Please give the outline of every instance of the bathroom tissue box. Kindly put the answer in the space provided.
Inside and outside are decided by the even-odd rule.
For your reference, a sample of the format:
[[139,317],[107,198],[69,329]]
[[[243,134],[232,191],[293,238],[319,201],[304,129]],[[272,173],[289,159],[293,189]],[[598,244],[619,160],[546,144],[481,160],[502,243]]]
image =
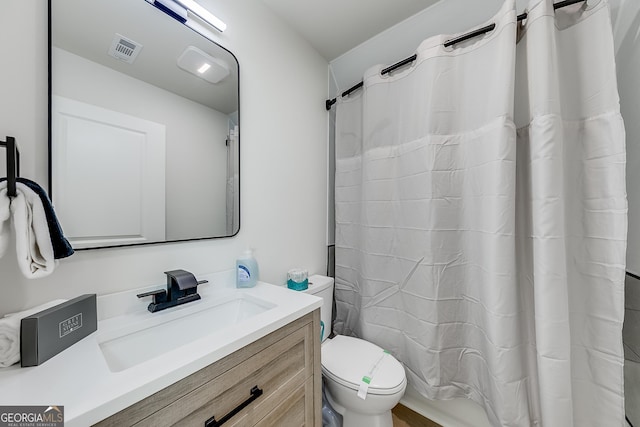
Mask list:
[[308,274],[307,270],[301,269],[290,269],[287,274],[287,287],[292,290],[301,291],[308,289]]
[[24,318],[21,321],[21,366],[26,367],[39,365],[97,330],[96,294],[86,294]]

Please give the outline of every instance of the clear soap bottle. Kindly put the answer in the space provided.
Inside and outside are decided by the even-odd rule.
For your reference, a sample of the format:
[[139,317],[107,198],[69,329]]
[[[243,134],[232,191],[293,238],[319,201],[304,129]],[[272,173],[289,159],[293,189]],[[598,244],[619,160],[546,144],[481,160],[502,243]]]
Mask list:
[[247,288],[254,287],[259,279],[259,271],[257,262],[254,257],[251,249],[248,249],[240,255],[236,261],[236,286],[239,288]]

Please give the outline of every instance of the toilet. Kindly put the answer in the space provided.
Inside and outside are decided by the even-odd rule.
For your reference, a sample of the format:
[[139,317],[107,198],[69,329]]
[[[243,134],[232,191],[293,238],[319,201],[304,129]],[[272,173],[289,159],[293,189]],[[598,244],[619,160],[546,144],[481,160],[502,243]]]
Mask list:
[[405,391],[407,382],[403,365],[390,354],[377,345],[358,338],[338,335],[331,339],[327,338],[331,333],[334,279],[329,277],[314,275],[309,278],[309,287],[305,292],[324,298],[321,310],[321,320],[324,328],[321,349],[321,364],[327,399],[331,405],[343,418],[343,427],[392,427],[391,409],[399,402]]

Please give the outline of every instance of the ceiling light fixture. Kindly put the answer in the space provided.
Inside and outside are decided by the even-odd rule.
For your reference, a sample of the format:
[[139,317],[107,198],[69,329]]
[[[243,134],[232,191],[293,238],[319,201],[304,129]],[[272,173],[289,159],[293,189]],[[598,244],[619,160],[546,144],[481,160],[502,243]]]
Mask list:
[[215,84],[220,82],[230,75],[229,65],[223,60],[212,56],[194,46],[188,46],[177,60],[178,67],[210,83]]
[[225,23],[210,12],[205,8],[193,0],[173,0],[177,3],[181,5],[208,23],[221,32],[225,31],[226,27],[227,27]]
[[195,15],[222,33],[226,28],[226,24],[202,6],[197,3],[193,0],[145,0],[150,3],[180,22],[193,28],[193,21],[189,20],[187,16],[187,11],[188,11]]

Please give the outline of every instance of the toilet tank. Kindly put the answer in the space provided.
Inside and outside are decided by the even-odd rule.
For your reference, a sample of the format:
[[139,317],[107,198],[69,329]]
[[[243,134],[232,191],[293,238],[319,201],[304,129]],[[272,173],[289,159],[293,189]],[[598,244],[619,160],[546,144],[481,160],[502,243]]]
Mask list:
[[308,290],[302,291],[317,296],[323,299],[323,303],[321,307],[321,320],[324,325],[324,333],[322,338],[323,342],[331,333],[333,301],[334,278],[318,275],[313,275],[308,278]]

